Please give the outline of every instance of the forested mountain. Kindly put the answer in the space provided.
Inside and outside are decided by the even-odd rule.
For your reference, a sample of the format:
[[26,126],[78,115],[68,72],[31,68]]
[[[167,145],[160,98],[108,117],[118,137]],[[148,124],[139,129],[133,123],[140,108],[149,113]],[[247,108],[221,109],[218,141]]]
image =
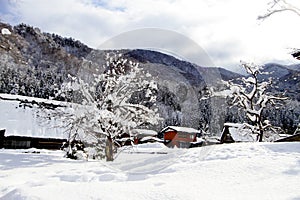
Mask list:
[[[0,34],[0,93],[17,94],[64,101],[81,101],[71,92],[67,94],[60,93],[61,87],[69,78],[69,74],[87,80],[93,79],[93,74],[103,72],[105,60],[106,51],[93,49],[73,38],[64,38],[56,34],[44,33],[37,28],[22,24],[13,27],[8,24],[0,23],[0,30],[7,29],[12,34]],[[234,109],[228,108],[226,96],[213,96],[212,93],[226,88],[226,81],[242,77],[242,75],[234,73],[222,68],[213,68],[196,65],[156,51],[136,49],[137,50],[119,50],[128,59],[139,62],[142,69],[151,73],[158,83],[158,93],[157,104],[160,114],[165,120],[157,129],[167,125],[179,125],[200,128],[210,127],[210,132],[219,133],[224,121],[241,121],[244,116],[237,116]],[[299,122],[300,104],[299,87],[299,71],[297,67],[284,66],[275,64],[267,64],[264,68],[264,72],[272,72],[261,77],[262,80],[273,76],[274,83],[271,92],[276,93],[283,93],[290,98],[284,109],[269,109],[267,115],[271,114],[273,123],[282,126],[287,130],[292,131]]]

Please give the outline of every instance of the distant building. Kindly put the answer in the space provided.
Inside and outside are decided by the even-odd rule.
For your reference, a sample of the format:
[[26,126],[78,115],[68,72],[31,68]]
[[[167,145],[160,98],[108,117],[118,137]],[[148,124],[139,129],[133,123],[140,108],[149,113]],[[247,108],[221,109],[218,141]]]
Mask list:
[[158,135],[159,138],[164,139],[165,144],[169,146],[170,147],[176,147],[174,146],[181,148],[189,148],[194,145],[195,145],[195,142],[197,142],[197,136],[200,136],[200,131],[193,128],[186,127],[172,126],[168,126],[160,131]]
[[153,130],[143,129],[134,129],[133,128],[132,133],[134,144],[140,144],[150,142],[162,142],[161,140],[157,138],[158,133],[157,132]]
[[117,137],[115,141],[117,146],[122,147],[120,146],[125,146],[135,144],[139,144],[151,142],[162,142],[164,141],[158,138],[157,137],[157,132],[153,130],[143,129],[133,129],[131,132],[131,134],[125,133]]

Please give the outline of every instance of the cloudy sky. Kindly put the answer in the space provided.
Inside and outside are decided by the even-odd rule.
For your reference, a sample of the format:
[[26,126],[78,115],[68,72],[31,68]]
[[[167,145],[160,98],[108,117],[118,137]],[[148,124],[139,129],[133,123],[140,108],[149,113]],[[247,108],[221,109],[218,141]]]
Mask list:
[[[108,42],[117,38],[128,42],[122,44],[120,48],[129,47],[151,48],[169,52],[194,62],[196,48],[191,48],[188,52],[194,55],[190,57],[180,45],[184,39],[188,45],[192,42],[205,51],[212,61],[213,65],[238,70],[240,60],[249,61],[257,63],[276,62],[284,64],[298,63],[289,54],[291,48],[300,46],[300,16],[290,12],[277,14],[263,21],[258,21],[257,17],[265,13],[271,0],[224,0],[220,1],[214,0],[0,0],[0,20],[14,25],[22,22],[39,28],[44,32],[56,33],[68,37],[73,37],[94,48],[104,48]],[[299,4],[299,0],[289,0],[295,3]],[[173,40],[163,44],[172,36]],[[198,64],[204,64],[198,59]],[[119,46],[114,43],[114,48]],[[143,37],[146,42],[142,43]]]

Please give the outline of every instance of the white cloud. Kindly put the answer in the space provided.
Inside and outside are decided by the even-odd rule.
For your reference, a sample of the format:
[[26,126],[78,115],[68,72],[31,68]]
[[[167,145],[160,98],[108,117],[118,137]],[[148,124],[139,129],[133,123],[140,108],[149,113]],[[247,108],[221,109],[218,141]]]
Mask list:
[[[285,63],[296,61],[289,56],[287,48],[292,47],[300,47],[299,34],[300,36],[300,29],[298,25],[300,21],[300,17],[291,13],[283,13],[276,15],[260,23],[255,19],[266,10],[269,0],[254,0],[250,1],[226,0],[221,2],[216,0],[123,0],[104,0],[100,1],[94,0],[50,0],[46,1],[34,0],[27,0],[25,1],[13,1],[14,7],[6,8],[8,12],[2,16],[10,22],[20,23],[23,22],[31,25],[40,27],[43,31],[50,32],[54,32],[66,36],[78,39],[92,47],[97,47],[106,40],[119,34],[141,28],[160,28],[178,32],[192,39],[210,55],[215,65],[236,68],[239,64],[239,60],[250,60],[260,63],[271,62],[275,60]],[[179,56],[183,50],[180,51],[176,52]],[[146,37],[152,37],[149,33]]]

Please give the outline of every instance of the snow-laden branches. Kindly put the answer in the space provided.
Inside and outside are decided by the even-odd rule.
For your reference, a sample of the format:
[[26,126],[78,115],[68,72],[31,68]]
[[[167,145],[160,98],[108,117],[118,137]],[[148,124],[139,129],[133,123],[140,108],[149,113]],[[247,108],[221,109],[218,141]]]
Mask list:
[[270,79],[267,81],[259,82],[258,75],[261,74],[261,67],[255,64],[242,62],[241,64],[246,70],[249,76],[246,78],[242,78],[242,83],[239,84],[230,82],[233,99],[232,101],[233,105],[236,105],[242,108],[245,112],[247,117],[251,122],[251,124],[246,125],[251,128],[252,132],[257,135],[258,140],[262,141],[263,137],[263,133],[265,129],[269,128],[271,126],[268,121],[264,121],[262,115],[264,110],[269,103],[275,105],[278,101],[285,100],[286,98],[274,96],[267,93],[267,88],[272,85],[272,80]]
[[[264,20],[277,13],[288,11],[292,12],[296,14],[300,17],[300,7],[299,1],[297,6],[295,5],[296,1],[296,0],[292,3],[291,2],[290,4],[291,0],[274,0],[268,3],[269,7],[266,13],[260,16],[258,16],[257,20]],[[291,53],[290,54],[295,58],[299,60],[300,60],[300,49],[298,48],[293,48]]]
[[[113,160],[112,151],[114,140],[123,134],[130,134],[131,130],[137,127],[146,126],[152,124],[157,124],[160,119],[157,113],[157,109],[153,109],[156,101],[157,85],[152,79],[150,74],[144,72],[139,68],[137,63],[129,61],[119,54],[108,54],[106,60],[105,72],[102,74],[95,74],[94,79],[87,82],[77,77],[69,77],[70,81],[64,84],[62,93],[71,91],[80,97],[81,102],[74,103],[70,103],[64,115],[57,110],[55,114],[63,116],[69,127],[68,130],[77,136],[82,135],[80,139],[88,143],[98,138],[106,137],[106,147],[105,151],[107,160]],[[135,95],[138,92],[143,95],[143,100],[138,101],[134,101]]]
[[289,3],[289,1],[283,0],[274,0],[268,3],[269,7],[266,13],[260,16],[258,16],[258,20],[263,20],[269,17],[274,14],[286,11],[289,11],[294,13],[300,16],[300,9],[296,6],[293,4]]

